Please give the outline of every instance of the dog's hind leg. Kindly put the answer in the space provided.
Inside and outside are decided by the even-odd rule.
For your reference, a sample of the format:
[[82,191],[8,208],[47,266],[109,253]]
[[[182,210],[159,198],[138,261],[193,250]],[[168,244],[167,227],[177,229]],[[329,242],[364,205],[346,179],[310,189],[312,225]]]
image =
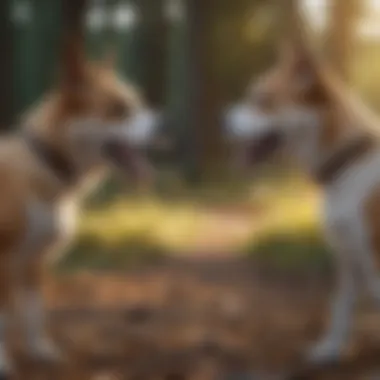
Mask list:
[[358,246],[356,250],[356,255],[354,256],[355,264],[358,270],[360,281],[364,294],[369,297],[375,307],[380,309],[380,274],[379,270],[380,258],[380,230],[374,222],[373,227],[370,220],[366,220],[363,216],[363,222],[359,223],[357,227],[358,231],[358,237],[357,242]]
[[339,260],[337,269],[338,273],[337,280],[337,287],[330,308],[330,312],[327,331],[320,341],[310,349],[307,356],[307,360],[314,364],[326,364],[338,360],[342,355],[344,347],[348,340],[353,321],[353,315],[356,300],[358,295],[358,291],[353,268],[350,262],[346,260]]
[[380,308],[380,222],[380,187],[375,187],[367,197],[363,199],[363,203],[360,212],[357,227],[360,246],[356,258],[356,264],[359,268],[362,282],[364,284],[366,293],[370,296],[375,305]]
[[308,353],[307,360],[314,364],[327,364],[339,360],[348,341],[353,323],[354,311],[360,288],[360,284],[358,280],[358,273],[355,261],[355,253],[356,248],[347,237],[351,236],[351,224],[344,218],[335,217],[327,220],[325,233],[326,239],[332,249],[336,274],[336,287],[329,313],[327,330],[322,339],[315,345],[311,349]]
[[365,293],[369,296],[375,308],[380,310],[380,277],[374,258],[373,252],[367,249],[368,250],[363,250],[358,264],[359,269],[360,267],[361,281],[364,286]]

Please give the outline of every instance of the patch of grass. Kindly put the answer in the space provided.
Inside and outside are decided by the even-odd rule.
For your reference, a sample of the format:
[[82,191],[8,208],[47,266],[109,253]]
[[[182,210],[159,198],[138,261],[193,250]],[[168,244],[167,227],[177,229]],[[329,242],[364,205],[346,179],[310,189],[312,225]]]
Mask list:
[[176,204],[167,203],[152,195],[148,196],[133,196],[123,197],[119,195],[111,201],[85,209],[80,218],[77,233],[76,243],[68,255],[59,264],[59,268],[68,269],[74,269],[78,267],[97,268],[121,268],[148,260],[150,261],[161,258],[166,253],[185,250],[199,230],[199,216],[191,202]]
[[150,243],[145,240],[141,240],[137,237],[124,240],[116,245],[111,246],[106,244],[99,244],[95,239],[80,239],[71,251],[60,263],[57,269],[60,271],[74,271],[83,268],[95,270],[116,270],[137,265],[159,261],[164,258],[165,254],[156,244]]
[[198,228],[198,214],[195,207],[191,202],[175,203],[171,204],[163,202],[160,199],[153,196],[135,197],[124,199],[120,197],[106,207],[93,210],[88,210],[83,216],[79,228],[79,240],[93,240],[97,244],[107,246],[119,246],[129,240],[134,241],[138,240],[150,244],[156,244],[168,250],[174,250],[184,248],[189,240],[192,239]]
[[[323,243],[318,227],[316,212],[318,205],[318,195],[314,188],[303,178],[283,173],[283,175],[267,175],[254,182],[246,180],[240,188],[240,183],[226,181],[225,187],[215,183],[206,185],[192,190],[186,189],[174,199],[167,195],[138,195],[132,192],[126,195],[115,191],[112,198],[106,197],[95,202],[89,202],[81,215],[76,244],[67,258],[61,263],[59,267],[72,269],[77,267],[104,268],[120,268],[147,260],[151,261],[167,254],[177,254],[194,249],[194,244],[199,236],[207,236],[206,228],[210,228],[215,239],[215,231],[210,224],[208,214],[210,205],[234,206],[238,203],[247,218],[246,240],[239,238],[235,251],[242,254],[246,253],[268,264],[285,269],[309,266],[323,266],[328,257],[328,251]],[[217,197],[217,201],[212,201],[213,194]],[[221,238],[224,231],[220,231]],[[225,215],[223,210],[220,215]]]
[[294,272],[305,271],[309,270],[316,271],[326,271],[330,266],[330,251],[324,241],[321,232],[316,228],[306,228],[292,233],[288,231],[276,230],[262,236],[251,245],[247,246],[246,250],[254,259],[258,260],[258,262],[281,271]]
[[316,270],[326,270],[330,264],[330,250],[324,241],[317,214],[319,203],[319,196],[315,189],[302,180],[302,179],[283,182],[277,189],[271,187],[269,191],[263,191],[260,201],[266,205],[264,215],[257,225],[251,241],[247,243],[243,250],[254,259],[266,265],[285,271],[294,271],[311,269]]

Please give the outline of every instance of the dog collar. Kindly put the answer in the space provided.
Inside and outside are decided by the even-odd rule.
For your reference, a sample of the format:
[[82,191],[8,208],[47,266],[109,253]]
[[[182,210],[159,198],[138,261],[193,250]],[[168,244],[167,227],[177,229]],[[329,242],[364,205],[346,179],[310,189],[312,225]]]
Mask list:
[[354,162],[367,154],[377,146],[376,140],[370,136],[366,135],[354,140],[339,150],[328,159],[315,171],[314,176],[318,183],[325,185],[332,181],[345,169]]
[[68,157],[64,155],[59,151],[50,145],[34,134],[30,133],[26,133],[25,138],[26,142],[31,149],[46,166],[62,181],[67,183],[71,183],[75,180],[76,176],[76,169],[71,161]]

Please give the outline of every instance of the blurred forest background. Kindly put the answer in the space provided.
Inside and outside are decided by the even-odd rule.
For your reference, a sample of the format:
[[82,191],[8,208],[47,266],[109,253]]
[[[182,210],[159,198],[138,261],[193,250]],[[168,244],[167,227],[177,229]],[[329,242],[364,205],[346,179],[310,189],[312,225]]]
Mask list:
[[[271,64],[275,55],[276,42],[287,19],[285,2],[270,0],[87,0],[85,31],[89,53],[94,57],[100,57],[113,47],[117,50],[118,68],[121,74],[140,87],[150,106],[162,111],[165,117],[157,135],[168,143],[154,145],[148,152],[159,172],[156,188],[142,193],[131,184],[127,190],[113,177],[88,200],[80,222],[77,242],[72,253],[60,265],[65,268],[91,267],[96,268],[115,268],[146,260],[158,259],[168,254],[245,254],[288,269],[302,267],[325,268],[327,251],[320,237],[315,211],[318,201],[317,190],[302,177],[285,166],[274,163],[265,168],[251,180],[249,175],[232,171],[229,158],[230,148],[223,137],[222,116],[226,107],[241,97],[248,82]],[[16,124],[20,114],[33,104],[54,82],[58,66],[59,38],[66,19],[60,0],[1,0],[0,5],[0,47],[10,59],[2,59],[0,70],[1,83],[0,120],[4,130]],[[373,0],[304,0],[305,20],[312,25],[324,54],[328,54],[337,71],[359,91],[371,107],[380,111],[380,27],[380,3]]]

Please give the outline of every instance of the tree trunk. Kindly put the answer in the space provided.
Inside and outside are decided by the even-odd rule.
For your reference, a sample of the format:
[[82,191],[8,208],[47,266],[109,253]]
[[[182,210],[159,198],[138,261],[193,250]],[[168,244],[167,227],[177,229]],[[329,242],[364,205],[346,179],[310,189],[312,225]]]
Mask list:
[[221,129],[219,115],[219,95],[218,82],[216,77],[214,64],[215,60],[213,38],[213,32],[215,24],[214,0],[205,1],[203,0],[187,0],[189,44],[188,80],[189,82],[189,111],[188,116],[190,120],[190,128],[194,136],[195,146],[194,153],[197,157],[198,170],[204,174],[210,174],[210,170],[215,169],[215,165],[220,158],[221,148]]
[[143,90],[147,102],[154,107],[161,107],[165,101],[165,93],[168,41],[167,34],[168,30],[168,26],[164,16],[164,0],[134,0],[139,11],[140,23],[138,27],[137,36],[138,41],[137,52],[139,60],[138,81]]
[[0,3],[0,50],[2,53],[2,58],[0,61],[0,125],[1,130],[9,130],[14,119],[14,101],[13,80],[14,76],[13,71],[13,30],[10,18],[10,8],[11,2],[8,0],[2,0]]
[[72,33],[78,36],[78,38],[84,38],[85,34],[85,17],[88,1],[86,0],[61,0],[62,4],[63,24],[64,33]]

